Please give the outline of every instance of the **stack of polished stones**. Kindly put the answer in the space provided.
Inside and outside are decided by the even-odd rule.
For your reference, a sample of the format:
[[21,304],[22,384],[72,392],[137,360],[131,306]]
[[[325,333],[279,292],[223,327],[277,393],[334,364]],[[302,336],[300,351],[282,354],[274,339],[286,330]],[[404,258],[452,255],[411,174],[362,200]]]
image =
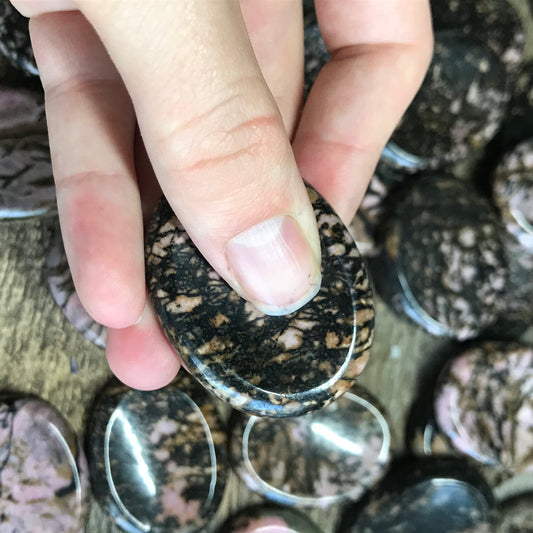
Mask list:
[[[169,339],[187,365],[171,385],[153,393],[132,390],[114,380],[103,387],[89,417],[85,447],[59,412],[41,399],[7,395],[0,399],[0,530],[82,532],[89,512],[90,492],[115,525],[127,532],[322,533],[305,510],[337,508],[341,517],[323,533],[347,533],[432,531],[436,533],[533,531],[533,493],[517,491],[514,497],[501,502],[492,490],[517,475],[533,474],[533,348],[523,340],[533,320],[533,97],[533,66],[524,62],[525,32],[514,8],[505,0],[435,0],[432,5],[436,35],[435,54],[422,88],[387,145],[350,232],[316,191],[309,190],[322,238],[323,287],[314,300],[288,317],[267,317],[235,295],[202,258],[164,200],[157,208],[148,231],[146,255],[148,285],[156,312]],[[27,23],[4,0],[0,0],[0,219],[55,214],[54,193],[41,90],[27,35]],[[406,446],[396,443],[379,400],[354,382],[368,358],[375,328],[371,285],[395,312],[432,334],[459,342],[423,381],[408,424]],[[48,260],[48,279],[52,295],[74,327],[99,347],[105,348],[105,329],[91,320],[77,298],[56,224]],[[306,3],[306,94],[328,57],[312,8]],[[217,515],[230,468],[262,503],[227,518]],[[187,310],[178,302],[193,297],[196,304]],[[409,452],[393,459],[393,452],[406,448]],[[168,272],[181,272],[178,281]]]

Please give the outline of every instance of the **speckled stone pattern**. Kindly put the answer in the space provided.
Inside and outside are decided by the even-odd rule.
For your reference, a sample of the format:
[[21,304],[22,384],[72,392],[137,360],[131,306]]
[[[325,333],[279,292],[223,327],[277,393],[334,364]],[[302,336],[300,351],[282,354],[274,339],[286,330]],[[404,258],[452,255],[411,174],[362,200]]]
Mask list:
[[453,447],[479,462],[515,472],[533,472],[533,348],[513,343],[488,342],[474,345],[452,361],[442,374],[435,395],[435,412],[437,423]]
[[501,227],[491,205],[466,183],[460,180],[435,175],[421,178],[399,198],[391,212],[384,234],[386,259],[391,264],[386,270],[392,277],[381,282],[384,295],[390,290],[388,283],[395,283],[391,294],[400,296],[393,303],[432,334],[454,337],[462,340],[474,337],[493,324],[502,308],[507,279],[507,265],[501,240]]
[[305,53],[304,68],[304,94],[308,95],[314,82],[323,66],[330,60],[330,55],[322,38],[320,30],[316,21],[313,16],[312,21],[304,27],[304,49]]
[[494,533],[491,524],[493,519],[491,511],[495,502],[490,490],[482,477],[466,463],[452,459],[427,459],[423,460],[406,460],[396,463],[375,492],[362,505],[348,510],[345,514],[339,533],[418,533],[422,532],[443,533]]
[[28,28],[28,19],[20,15],[12,6],[9,0],[0,0],[0,51],[8,60],[13,65],[21,69],[29,75],[38,75],[38,71],[35,62],[31,45]]
[[27,137],[6,139],[0,140],[0,218],[22,218],[56,212],[55,192],[48,140],[47,135],[32,135]]
[[529,533],[533,532],[533,493],[526,493],[505,501],[500,507],[494,531],[498,533]]
[[50,245],[46,259],[46,276],[51,294],[55,302],[61,309],[68,322],[86,338],[102,349],[106,346],[107,328],[93,320],[82,305],[75,289],[62,240],[59,225],[55,220],[49,224]]
[[485,45],[489,47],[498,55],[509,72],[514,73],[521,66],[526,38],[524,29],[521,21],[513,6],[506,0],[483,0],[482,2],[474,0],[431,0],[431,7],[434,27],[436,31],[449,30],[459,31],[467,35],[476,37]]
[[235,408],[255,415],[279,417],[300,415],[328,404],[348,389],[362,370],[368,358],[373,336],[374,314],[371,287],[361,257],[349,232],[340,219],[317,193],[309,189],[318,225],[322,251],[322,286],[316,297],[296,312],[280,317],[266,316],[232,290],[210,266],[195,247],[166,202],[161,203],[152,217],[147,239],[146,256],[147,283],[155,311],[170,341],[193,375],[208,389]]
[[499,209],[507,231],[519,241],[521,245],[533,254],[533,140],[529,140],[522,143],[504,157],[500,164],[496,169],[493,184],[494,200]]
[[476,156],[495,134],[501,124],[509,97],[505,69],[497,54],[473,38],[452,32],[436,33],[433,60],[421,88],[393,134],[386,150],[381,157],[396,167],[403,161],[406,169],[416,171],[438,168]]
[[5,533],[79,533],[83,531],[89,505],[89,486],[86,460],[74,431],[58,412],[45,402],[34,398],[3,398],[0,403],[0,532]]
[[304,515],[292,509],[265,505],[246,509],[232,517],[223,525],[218,533],[321,533],[318,527],[314,524]]
[[230,460],[237,474],[250,488],[279,503],[324,508],[331,504],[360,498],[368,488],[374,485],[384,474],[389,461],[390,443],[391,439],[388,425],[375,400],[360,388],[359,395],[348,393],[325,409],[300,417],[281,421],[272,419],[234,415],[230,439]]
[[172,384],[158,391],[143,392],[130,389],[113,381],[99,396],[89,425],[87,450],[93,491],[100,504],[104,507],[116,524],[129,533],[191,533],[203,530],[219,505],[226,479],[226,433],[211,396],[183,370]]

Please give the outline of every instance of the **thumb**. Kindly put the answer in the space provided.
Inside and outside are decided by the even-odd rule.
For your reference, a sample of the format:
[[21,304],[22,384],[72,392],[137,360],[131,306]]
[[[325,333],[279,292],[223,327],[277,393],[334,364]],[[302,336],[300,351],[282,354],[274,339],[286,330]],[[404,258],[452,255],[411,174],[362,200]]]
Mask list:
[[297,309],[315,295],[320,285],[320,247],[315,218],[275,101],[265,83],[255,58],[237,1],[184,0],[176,3],[150,0],[132,5],[129,1],[99,2],[80,0],[77,4],[98,33],[122,77],[132,99],[145,146],[166,198],[198,248],[219,274],[240,294],[267,314],[285,314]]

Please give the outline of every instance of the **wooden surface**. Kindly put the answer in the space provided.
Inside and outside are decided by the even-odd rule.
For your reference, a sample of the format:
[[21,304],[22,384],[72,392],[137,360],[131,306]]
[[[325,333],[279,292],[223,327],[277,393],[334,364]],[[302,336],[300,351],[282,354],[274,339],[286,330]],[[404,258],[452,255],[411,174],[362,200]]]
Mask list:
[[[0,222],[0,362],[0,391],[10,390],[35,394],[49,401],[64,415],[83,439],[88,409],[99,390],[110,376],[104,353],[85,339],[66,321],[50,295],[44,275],[44,259],[47,248],[47,238],[42,219],[13,222]],[[391,313],[382,303],[377,301],[376,337],[371,358],[360,380],[384,405],[388,413],[397,454],[402,451],[405,419],[423,375],[435,362],[442,350],[443,342],[427,334],[419,328]],[[244,506],[250,501],[261,501],[258,496],[250,494],[232,475],[217,517],[217,523],[230,513]],[[94,503],[86,529],[86,533],[109,533],[119,531],[108,520],[98,505]],[[327,512],[311,511],[310,515],[323,529],[325,533],[333,533],[338,510],[334,508]],[[530,15],[524,0],[511,0],[519,6],[529,25]],[[530,40],[528,40],[528,55],[532,57]],[[72,372],[71,363],[78,368],[77,374]],[[507,492],[505,487],[498,492]]]

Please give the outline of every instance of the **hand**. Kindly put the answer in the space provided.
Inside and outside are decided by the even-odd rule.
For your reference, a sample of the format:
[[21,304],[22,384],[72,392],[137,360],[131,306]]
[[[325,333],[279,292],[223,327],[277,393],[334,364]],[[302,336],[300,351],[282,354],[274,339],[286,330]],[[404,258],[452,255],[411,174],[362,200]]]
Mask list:
[[288,313],[312,298],[319,285],[319,242],[313,215],[301,175],[329,201],[347,224],[360,202],[383,147],[423,79],[433,48],[428,0],[316,0],[318,22],[332,58],[319,75],[301,114],[303,59],[302,9],[299,0],[142,0],[13,0],[14,6],[31,19],[30,29],[34,50],[46,96],[46,108],[60,219],[66,251],[79,298],[94,319],[108,327],[107,356],[111,369],[123,382],[140,389],[160,388],[173,379],[181,363],[165,339],[147,299],[144,279],[143,225],[162,191],[206,259],[242,295],[270,314]]

